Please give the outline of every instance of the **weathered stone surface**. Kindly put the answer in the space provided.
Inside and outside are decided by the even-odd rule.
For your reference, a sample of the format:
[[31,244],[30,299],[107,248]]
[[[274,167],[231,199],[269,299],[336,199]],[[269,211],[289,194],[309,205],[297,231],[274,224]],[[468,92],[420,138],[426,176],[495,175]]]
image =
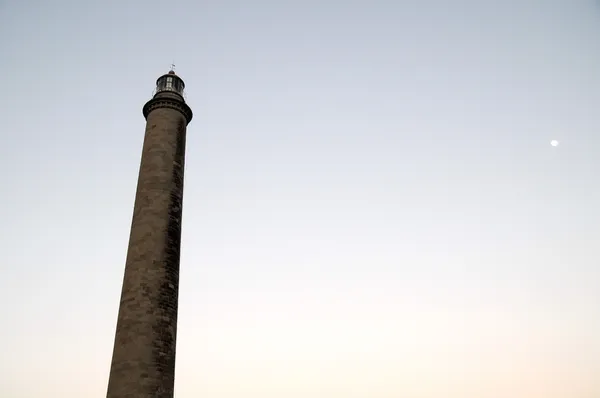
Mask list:
[[[107,394],[107,398],[145,398],[152,397],[173,398],[177,321],[181,230],[186,131],[189,120],[176,106],[153,106],[148,114],[141,162],[120,304]],[[178,101],[168,97],[165,101]]]

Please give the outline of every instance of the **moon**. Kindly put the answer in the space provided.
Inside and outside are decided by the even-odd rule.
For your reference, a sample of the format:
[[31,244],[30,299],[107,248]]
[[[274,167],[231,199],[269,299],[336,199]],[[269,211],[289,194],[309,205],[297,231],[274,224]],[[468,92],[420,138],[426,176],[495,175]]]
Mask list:
[[557,140],[551,140],[550,143],[551,146],[556,147],[559,145],[559,141]]

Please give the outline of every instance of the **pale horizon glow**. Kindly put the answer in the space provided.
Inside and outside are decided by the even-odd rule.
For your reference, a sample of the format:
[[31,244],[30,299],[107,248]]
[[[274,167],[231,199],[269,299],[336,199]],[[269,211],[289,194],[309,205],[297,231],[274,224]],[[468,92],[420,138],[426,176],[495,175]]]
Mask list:
[[[0,70],[5,79],[0,97],[3,141],[0,163],[4,174],[0,299],[2,355],[0,359],[0,398],[105,397],[145,122],[140,110],[152,94],[156,79],[174,64],[185,84],[194,119],[188,127],[175,397],[230,398],[600,398],[600,157],[600,6],[592,0],[426,1],[276,1],[272,0],[51,2],[10,0],[0,3]],[[549,140],[561,138],[560,148],[548,147]]]

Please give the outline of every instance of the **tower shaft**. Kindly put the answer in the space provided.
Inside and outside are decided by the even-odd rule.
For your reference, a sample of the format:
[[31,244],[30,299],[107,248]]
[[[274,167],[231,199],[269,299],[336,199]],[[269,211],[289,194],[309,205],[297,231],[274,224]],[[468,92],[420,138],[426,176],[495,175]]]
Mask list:
[[147,120],[124,275],[107,394],[107,398],[145,398],[152,397],[173,398],[177,325],[182,210],[186,133],[186,127],[191,119],[191,111],[181,96],[167,92],[158,92],[143,108]]

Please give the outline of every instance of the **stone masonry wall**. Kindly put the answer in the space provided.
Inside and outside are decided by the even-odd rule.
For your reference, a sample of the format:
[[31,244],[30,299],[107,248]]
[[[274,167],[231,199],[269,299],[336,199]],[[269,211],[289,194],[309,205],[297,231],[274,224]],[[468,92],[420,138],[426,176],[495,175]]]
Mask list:
[[186,118],[176,109],[160,108],[151,111],[148,115],[125,270],[107,396],[109,398],[173,398],[177,320],[183,184],[186,131]]

